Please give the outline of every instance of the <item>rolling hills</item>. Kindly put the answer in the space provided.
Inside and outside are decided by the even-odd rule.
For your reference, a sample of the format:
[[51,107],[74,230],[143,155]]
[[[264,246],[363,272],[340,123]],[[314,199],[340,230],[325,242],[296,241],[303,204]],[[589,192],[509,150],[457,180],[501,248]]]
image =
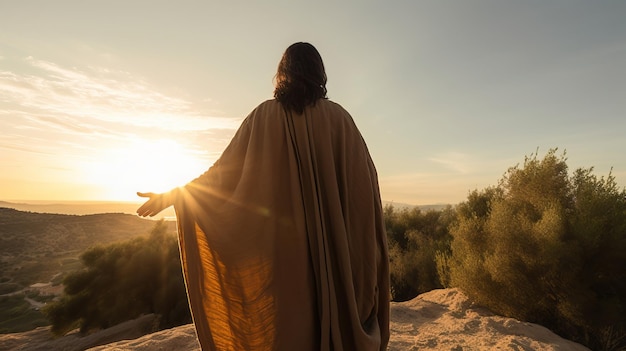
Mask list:
[[[134,215],[118,213],[113,213],[82,215],[73,215],[27,212],[9,208],[0,208],[0,320],[0,333],[28,330],[44,323],[38,310],[41,305],[62,291],[61,282],[66,273],[79,269],[81,265],[79,256],[87,248],[98,245],[104,245],[148,234],[154,225],[155,221],[140,218]],[[175,234],[175,222],[168,222],[170,231]]]

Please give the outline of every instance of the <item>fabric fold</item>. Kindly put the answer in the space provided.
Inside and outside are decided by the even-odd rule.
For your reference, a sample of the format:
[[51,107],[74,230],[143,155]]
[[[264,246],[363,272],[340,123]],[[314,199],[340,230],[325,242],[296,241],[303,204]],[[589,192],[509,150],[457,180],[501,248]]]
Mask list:
[[301,114],[287,113],[276,100],[268,100],[257,107],[245,120],[218,161],[205,173],[179,190],[175,203],[178,221],[180,250],[189,301],[202,350],[385,350],[388,341],[389,305],[389,280],[387,247],[376,171],[364,141],[350,115],[339,105],[328,100],[320,100]]

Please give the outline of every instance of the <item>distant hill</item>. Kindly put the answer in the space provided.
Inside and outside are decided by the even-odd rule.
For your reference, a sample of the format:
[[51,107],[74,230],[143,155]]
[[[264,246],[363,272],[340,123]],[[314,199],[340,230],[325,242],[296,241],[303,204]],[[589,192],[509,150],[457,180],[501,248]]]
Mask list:
[[[137,208],[141,205],[142,201],[134,202],[93,201],[67,201],[45,202],[41,201],[17,202],[0,201],[0,207],[16,209],[22,211],[42,213],[67,214],[79,215],[92,214],[115,213],[135,214]],[[175,213],[171,206],[153,219],[159,219],[163,218],[167,220],[175,218]]]
[[[82,265],[78,257],[89,247],[123,241],[140,236],[147,236],[155,225],[155,221],[141,218],[135,215],[118,213],[79,215],[73,215],[27,212],[9,208],[0,208],[0,333],[10,333],[24,331],[48,324],[39,309],[48,301],[62,292],[61,282],[66,274],[80,269]],[[172,234],[175,234],[175,222],[167,221]]]
[[[17,210],[10,208],[0,208],[0,295],[8,291],[7,284],[23,288],[36,283],[44,283],[50,281],[54,276],[67,271],[69,267],[78,261],[78,256],[87,248],[97,245],[104,245],[148,234],[154,225],[154,221],[140,218],[134,215],[117,213],[84,215],[69,215],[27,212]],[[173,233],[175,233],[175,222],[169,222]]]
[[427,211],[432,210],[438,211],[443,209],[451,205],[449,204],[439,204],[417,205],[413,205],[404,203],[400,203],[391,201],[387,201],[383,200],[382,203],[383,206],[391,205],[392,206],[396,209],[409,209],[417,207],[418,208],[423,211]]

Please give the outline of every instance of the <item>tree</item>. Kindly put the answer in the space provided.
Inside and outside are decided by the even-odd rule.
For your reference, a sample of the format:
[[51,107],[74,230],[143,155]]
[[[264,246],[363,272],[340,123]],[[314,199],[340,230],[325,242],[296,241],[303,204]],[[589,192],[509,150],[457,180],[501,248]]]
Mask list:
[[565,154],[557,157],[555,149],[549,151],[541,161],[536,154],[526,158],[523,167],[516,166],[509,169],[497,187],[472,192],[467,201],[457,206],[458,221],[452,228],[451,255],[439,259],[445,263],[450,286],[459,287],[474,300],[497,313],[527,321],[539,323],[565,336],[594,348],[609,350],[624,344],[626,333],[626,209],[626,191],[618,188],[613,176],[598,178],[592,174],[593,169],[578,169],[569,177]]
[[52,331],[57,334],[62,334],[78,326],[83,333],[92,329],[107,328],[146,313],[155,313],[160,315],[161,328],[191,322],[179,256],[177,238],[173,235],[168,235],[166,225],[161,221],[155,225],[148,238],[141,237],[126,242],[92,248],[84,252],[81,257],[84,268],[67,276],[64,280],[64,294],[60,300],[48,305],[44,310],[52,325]]
[[442,287],[436,264],[435,257],[442,252],[448,252],[450,236],[447,228],[454,219],[454,212],[450,206],[440,211],[431,210],[425,212],[416,207],[397,210],[389,205],[384,208],[384,215],[388,241],[390,261],[390,275],[392,299],[396,301],[403,301],[412,298],[421,293]]

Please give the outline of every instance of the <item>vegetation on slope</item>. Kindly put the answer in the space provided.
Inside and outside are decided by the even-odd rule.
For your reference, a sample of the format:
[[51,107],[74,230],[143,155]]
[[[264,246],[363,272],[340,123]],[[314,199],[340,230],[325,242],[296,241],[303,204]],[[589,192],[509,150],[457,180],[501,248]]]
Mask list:
[[[106,244],[125,240],[148,233],[154,224],[154,221],[139,218],[132,215],[115,213],[80,216],[25,212],[7,208],[0,208],[0,290],[6,293],[9,285],[16,291],[26,288],[35,283],[46,283],[59,273],[64,273],[78,268],[78,256],[89,247],[99,244]],[[174,224],[170,222],[171,231]]]
[[446,259],[448,284],[460,288],[475,301],[499,314],[541,324],[566,337],[582,343],[596,350],[611,350],[625,347],[626,327],[626,218],[626,191],[618,188],[613,177],[598,178],[592,174],[592,169],[578,169],[569,177],[565,156],[558,157],[552,149],[541,161],[536,155],[526,158],[523,167],[511,167],[498,186],[471,193],[468,200],[457,207],[458,222],[452,228],[451,254]]
[[52,323],[52,331],[57,334],[62,334],[79,326],[82,333],[95,329],[108,328],[121,322],[135,318],[143,314],[152,313],[160,315],[160,327],[168,327],[191,322],[180,262],[176,236],[168,234],[166,225],[162,221],[157,223],[148,238],[140,237],[125,242],[91,248],[82,254],[81,258],[84,268],[68,275],[63,281],[65,294],[60,300],[47,305],[43,310]]
[[[9,333],[25,331],[49,324],[39,309],[40,305],[47,302],[63,289],[59,286],[66,275],[81,268],[79,257],[82,252],[91,246],[121,241],[147,234],[154,225],[154,221],[139,218],[133,215],[114,213],[78,216],[28,212],[7,208],[0,208],[0,333]],[[168,222],[169,230],[174,232],[174,222]]]

